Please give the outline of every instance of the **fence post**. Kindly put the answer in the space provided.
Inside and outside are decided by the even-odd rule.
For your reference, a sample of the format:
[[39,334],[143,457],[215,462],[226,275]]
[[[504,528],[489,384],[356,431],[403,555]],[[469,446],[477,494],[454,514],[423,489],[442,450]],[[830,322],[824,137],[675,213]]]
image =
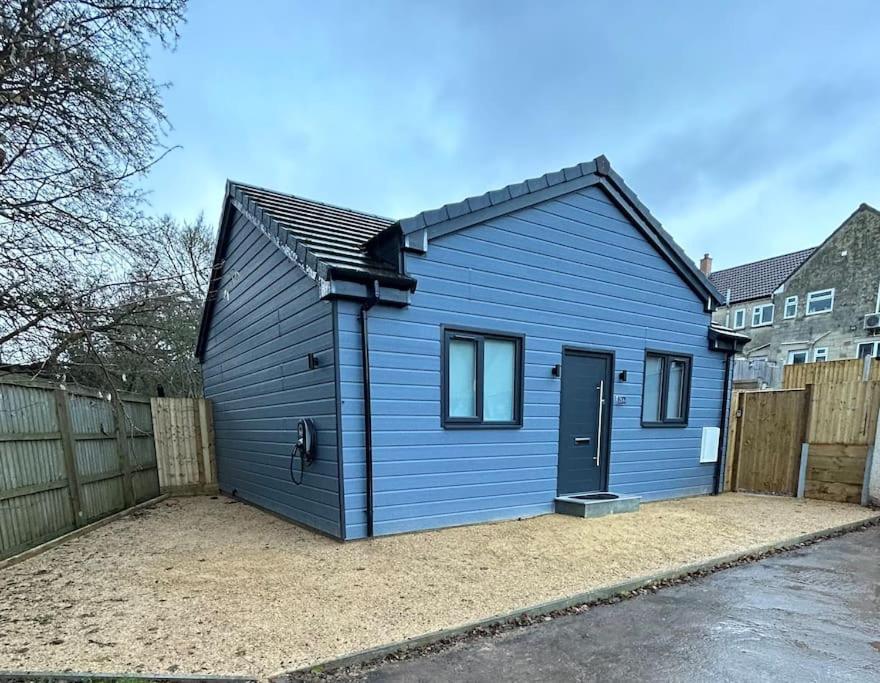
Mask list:
[[131,460],[128,454],[127,431],[125,424],[125,413],[122,400],[117,393],[114,392],[113,397],[115,412],[116,434],[116,441],[119,454],[120,469],[122,474],[122,483],[125,508],[132,507],[134,499],[132,484]]
[[805,491],[808,468],[809,446],[809,442],[813,412],[812,409],[812,402],[814,385],[812,383],[804,385],[804,395],[803,434],[801,448],[797,489],[797,497],[801,498],[805,497]]
[[56,388],[53,392],[62,448],[65,469],[67,480],[68,495],[74,527],[81,527],[82,515],[79,481],[76,463],[75,444],[68,406],[66,391]]
[[193,418],[195,445],[195,454],[197,463],[198,481],[198,487],[201,489],[206,486],[207,482],[204,459],[202,433],[199,405],[200,401],[198,398],[191,398],[191,403]]
[[866,506],[870,503],[880,506],[880,412],[878,412],[878,416],[874,439],[873,443],[869,446],[864,479],[861,504]]
[[735,436],[732,451],[731,475],[730,490],[734,492],[738,490],[739,486],[740,459],[742,439],[742,428],[744,413],[745,399],[747,392],[740,392],[737,397],[736,405],[733,407],[736,424]]

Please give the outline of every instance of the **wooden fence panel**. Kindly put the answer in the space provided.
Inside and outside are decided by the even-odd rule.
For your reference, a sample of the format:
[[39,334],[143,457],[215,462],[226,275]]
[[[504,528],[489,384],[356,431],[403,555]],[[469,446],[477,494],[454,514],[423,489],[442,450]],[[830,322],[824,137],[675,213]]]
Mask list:
[[156,432],[155,441],[159,466],[159,477],[162,490],[178,493],[190,493],[216,491],[217,483],[213,444],[214,440],[210,402],[204,399],[154,398],[151,402],[154,423]]
[[815,498],[842,502],[861,503],[868,449],[868,445],[822,444],[809,444],[805,495],[809,498]]
[[61,389],[47,382],[0,375],[0,560],[124,508],[134,502],[154,497],[159,493],[148,399],[125,395],[122,402],[110,400],[99,392],[81,388]]
[[880,382],[862,382],[856,381],[830,384],[819,384],[812,387],[811,415],[810,428],[806,439],[811,443],[830,444],[868,445],[873,443],[877,427],[878,406],[880,408]]
[[80,395],[69,393],[67,397],[69,414],[75,442],[76,471],[78,476],[82,509],[82,523],[89,523],[109,514],[122,510],[126,507],[125,489],[122,477],[121,456],[116,439],[116,428],[115,407],[110,400],[90,395]]
[[880,359],[870,360],[868,376],[866,378],[864,372],[865,363],[864,359],[849,359],[836,361],[788,365],[784,366],[783,381],[783,389],[793,389],[804,388],[808,385],[831,384],[869,380],[874,381],[880,380]]
[[741,395],[740,409],[742,413],[739,421],[733,480],[734,490],[783,495],[794,495],[797,490],[800,454],[806,422],[807,397],[804,391],[789,391],[745,392]]
[[38,388],[0,384],[0,558],[74,529],[74,517],[66,487],[68,483],[64,455],[53,393]]
[[123,401],[124,417],[126,423],[126,444],[132,469],[131,480],[134,504],[159,496],[160,490],[159,475],[152,420],[151,407],[149,399]]

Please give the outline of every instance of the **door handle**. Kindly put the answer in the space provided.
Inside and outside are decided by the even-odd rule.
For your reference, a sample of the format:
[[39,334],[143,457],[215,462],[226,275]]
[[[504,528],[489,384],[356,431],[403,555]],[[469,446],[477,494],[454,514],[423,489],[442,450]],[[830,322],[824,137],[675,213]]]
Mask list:
[[574,437],[574,441],[575,445],[587,445],[591,442],[591,438],[588,436],[586,437]]
[[599,393],[598,408],[597,444],[596,448],[595,463],[597,467],[600,465],[600,460],[602,437],[602,432],[603,424],[602,424],[604,397],[604,380],[600,380],[600,384],[596,387]]

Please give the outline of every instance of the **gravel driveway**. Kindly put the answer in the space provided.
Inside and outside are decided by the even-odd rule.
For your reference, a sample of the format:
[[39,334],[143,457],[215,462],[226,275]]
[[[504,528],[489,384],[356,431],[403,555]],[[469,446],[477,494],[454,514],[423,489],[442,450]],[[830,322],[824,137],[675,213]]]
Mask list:
[[782,498],[729,494],[647,504],[637,513],[587,520],[556,515],[343,544],[299,528],[247,505],[220,498],[170,499],[154,508],[120,520],[0,572],[0,670],[245,674],[262,676],[365,648],[490,616],[657,571],[868,518],[875,513],[857,506]]

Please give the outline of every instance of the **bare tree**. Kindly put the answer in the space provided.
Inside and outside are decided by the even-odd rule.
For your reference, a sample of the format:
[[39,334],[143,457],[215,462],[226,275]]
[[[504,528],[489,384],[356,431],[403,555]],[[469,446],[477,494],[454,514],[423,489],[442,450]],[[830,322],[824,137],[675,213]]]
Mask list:
[[120,305],[120,295],[136,283],[130,278],[132,263],[143,263],[144,236],[148,232],[135,180],[167,151],[160,146],[167,124],[160,97],[162,87],[149,75],[149,48],[156,43],[171,48],[178,38],[176,28],[183,18],[186,0],[6,0],[0,4],[0,360],[55,362],[72,345],[98,330],[127,324],[132,316],[158,305],[153,299]]
[[150,248],[143,251],[143,259],[128,275],[127,281],[110,288],[112,300],[104,299],[85,313],[78,313],[79,332],[62,334],[53,348],[53,363],[46,366],[46,371],[81,384],[153,394],[160,385],[170,394],[196,396],[202,394],[200,368],[193,352],[211,270],[213,253],[213,235],[201,216],[194,222],[177,223],[168,216],[158,221],[148,239]]

